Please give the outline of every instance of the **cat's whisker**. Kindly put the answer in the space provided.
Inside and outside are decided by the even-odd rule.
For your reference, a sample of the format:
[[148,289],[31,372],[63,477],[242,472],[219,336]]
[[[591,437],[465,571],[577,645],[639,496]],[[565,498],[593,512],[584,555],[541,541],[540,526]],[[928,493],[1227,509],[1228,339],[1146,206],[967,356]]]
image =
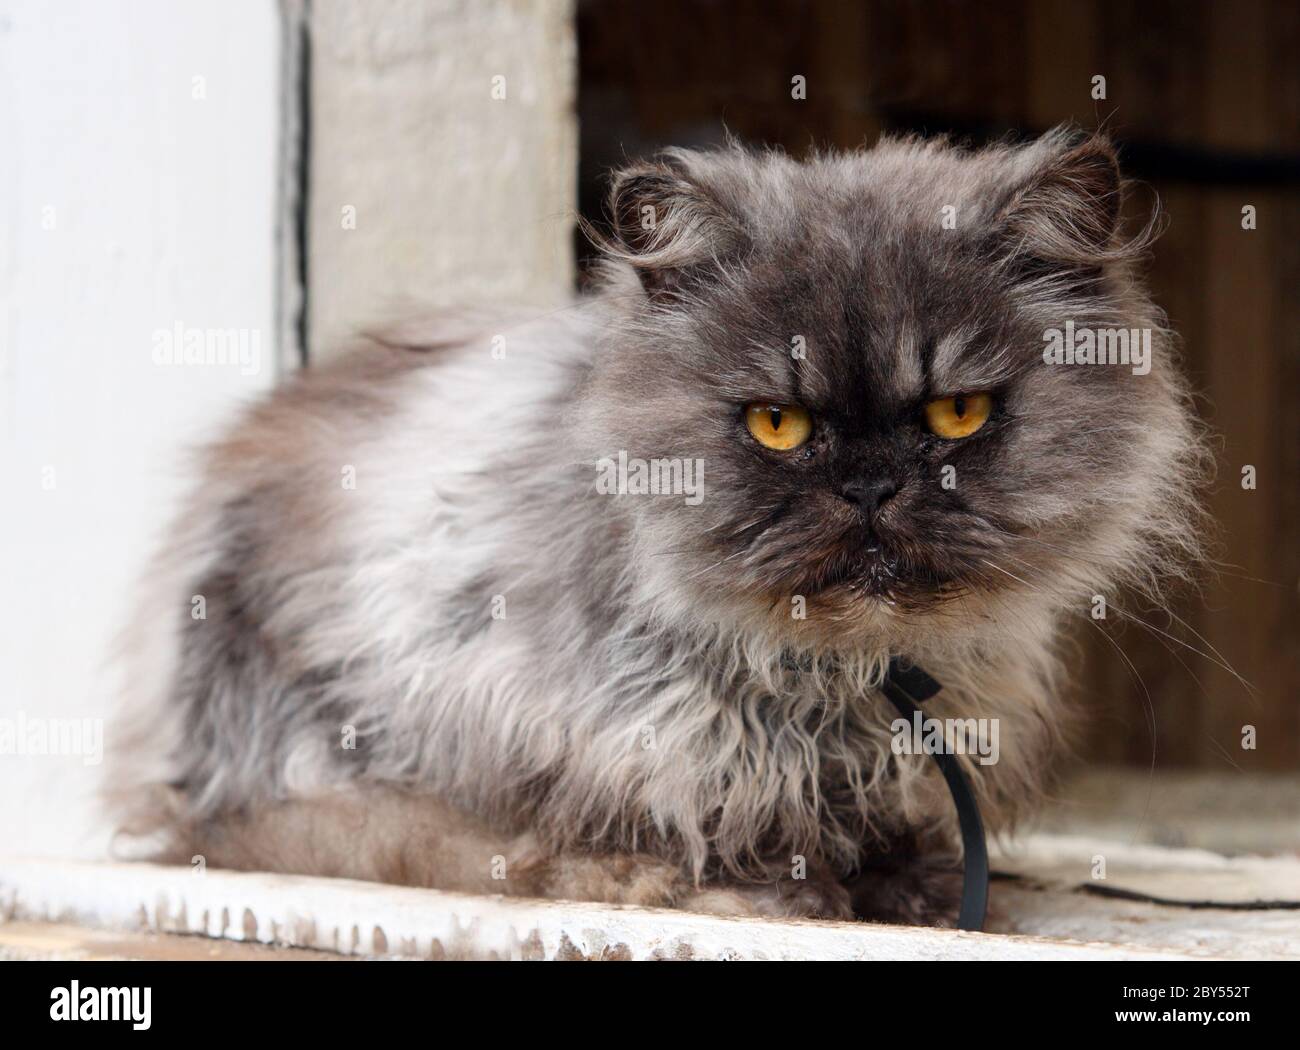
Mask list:
[[1207,733],[1205,736],[1218,751],[1225,761],[1239,772],[1244,772],[1241,766],[1236,763],[1232,758],[1229,752],[1214,737]]
[[743,549],[735,552],[723,558],[704,568],[690,574],[685,578],[688,580],[694,580],[716,569],[722,565],[745,553]]
[[1027,581],[990,561],[984,558],[984,564],[1020,583],[1032,594],[1040,596],[1051,596],[1046,592],[1040,591]]
[[1161,606],[1162,610],[1169,616],[1190,632],[1200,641],[1204,643],[1235,677],[1241,678],[1231,667],[1226,659],[1204,636],[1185,620],[1169,608]]
[[[1156,627],[1113,601],[1108,601],[1108,607],[1114,609],[1121,615],[1139,624],[1148,630],[1183,646],[1228,673],[1241,684],[1254,699],[1258,697],[1258,689],[1236,670],[1218,650],[1194,628],[1162,602],[1155,601],[1156,606],[1173,620],[1177,621],[1210,649],[1208,653],[1185,641]],[[1022,565],[1029,565],[1008,552],[1002,552],[1005,556]],[[1070,552],[1063,552],[1068,556]]]
[[[1177,643],[1207,660],[1215,666],[1228,673],[1246,689],[1253,699],[1258,699],[1258,689],[1233,668],[1211,647],[1211,651],[1215,653],[1214,657],[1149,623],[1114,603],[1109,603],[1109,607],[1120,613],[1120,615],[1137,623],[1151,631]],[[1162,610],[1177,619],[1200,637],[1191,627],[1167,609]]]
[[[1186,662],[1168,642],[1173,641],[1208,659],[1205,654],[1190,646],[1182,640],[1153,630],[1151,626],[1127,613],[1112,602],[1109,607],[1115,609],[1149,631],[1157,641],[1188,673],[1205,697],[1209,700],[1209,695],[1200,679]],[[1007,555],[1018,561],[1014,556]]]

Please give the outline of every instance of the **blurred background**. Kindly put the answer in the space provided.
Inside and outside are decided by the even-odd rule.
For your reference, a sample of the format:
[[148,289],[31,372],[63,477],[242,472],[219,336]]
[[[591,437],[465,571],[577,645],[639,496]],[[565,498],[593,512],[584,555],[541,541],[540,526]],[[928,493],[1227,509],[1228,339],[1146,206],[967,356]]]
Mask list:
[[[113,742],[111,641],[130,611],[132,591],[189,478],[185,453],[285,374],[329,357],[355,328],[409,306],[509,302],[554,309],[582,287],[589,250],[575,232],[578,213],[600,220],[607,170],[666,145],[717,145],[726,134],[800,155],[813,146],[859,147],[888,132],[948,133],[972,142],[1037,134],[1062,121],[1107,128],[1138,188],[1130,219],[1159,199],[1168,226],[1152,255],[1148,279],[1179,335],[1204,415],[1220,436],[1213,511],[1221,526],[1221,574],[1166,609],[1135,609],[1155,630],[1106,621],[1107,638],[1081,624],[1079,698],[1090,710],[1070,812],[1108,813],[1138,838],[1236,849],[1300,846],[1300,543],[1300,118],[1300,6],[1289,0],[906,2],[902,0],[655,0],[67,0],[0,0],[0,412],[6,499],[1,553],[0,720],[94,718]],[[94,854],[106,837],[93,806],[94,756],[0,753],[0,819],[0,848],[18,852]],[[162,361],[157,338],[177,328],[255,338],[258,360]],[[1255,467],[1256,488],[1241,487],[1243,467]]]

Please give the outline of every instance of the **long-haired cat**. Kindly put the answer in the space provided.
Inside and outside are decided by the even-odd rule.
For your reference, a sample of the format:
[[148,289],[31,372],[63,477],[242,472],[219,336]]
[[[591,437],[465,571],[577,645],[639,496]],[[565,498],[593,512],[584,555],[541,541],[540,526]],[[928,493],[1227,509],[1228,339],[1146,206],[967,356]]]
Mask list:
[[[128,665],[133,728],[117,733],[114,791],[124,831],[152,836],[162,856],[223,866],[353,877],[471,891],[627,902],[725,912],[924,921],[952,919],[952,803],[927,756],[894,753],[891,711],[876,689],[890,655],[909,657],[943,684],[927,715],[999,720],[999,761],[966,764],[990,826],[1006,830],[1038,793],[1064,735],[1055,650],[1062,622],[1123,583],[1149,592],[1198,557],[1201,439],[1159,315],[1132,272],[1142,241],[1118,233],[1123,182],[1106,140],[1057,131],[1027,145],[969,150],[910,138],[802,161],[738,148],[671,152],[615,175],[597,293],[542,317],[408,324],[287,382],[207,453],[196,494],[150,578]],[[1069,321],[1074,332],[1151,332],[1150,367],[1044,356]]]

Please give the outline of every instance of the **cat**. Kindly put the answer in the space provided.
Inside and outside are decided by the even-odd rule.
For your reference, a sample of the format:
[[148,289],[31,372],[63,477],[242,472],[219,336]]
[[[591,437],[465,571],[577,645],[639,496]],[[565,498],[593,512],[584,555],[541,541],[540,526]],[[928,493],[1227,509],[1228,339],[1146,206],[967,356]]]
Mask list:
[[[552,314],[418,319],[361,339],[346,355],[292,377],[204,454],[197,491],[150,576],[126,654],[129,688],[109,791],[120,828],[169,860],[486,892],[628,903],[737,914],[949,924],[959,884],[951,800],[926,755],[894,753],[891,711],[877,689],[890,656],[909,658],[943,684],[927,715],[997,720],[1002,744],[996,764],[963,760],[992,832],[1004,832],[1034,806],[1068,740],[1071,715],[1058,697],[1062,625],[1123,585],[1151,595],[1202,557],[1204,443],[1167,329],[1135,273],[1153,226],[1127,240],[1119,228],[1125,184],[1109,140],[1061,128],[1031,142],[973,149],[943,140],[886,137],[871,149],[796,159],[742,147],[669,151],[613,175],[594,291]],[[1048,361],[1044,342],[1069,321],[1075,329],[1143,329],[1153,341],[1149,371]]]

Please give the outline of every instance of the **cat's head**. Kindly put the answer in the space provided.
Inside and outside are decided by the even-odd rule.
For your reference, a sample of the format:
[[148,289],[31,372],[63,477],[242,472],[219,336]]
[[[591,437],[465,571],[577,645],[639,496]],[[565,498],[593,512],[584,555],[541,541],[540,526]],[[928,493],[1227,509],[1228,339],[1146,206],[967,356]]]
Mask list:
[[[1148,585],[1196,551],[1194,476],[1199,470],[1197,430],[1160,316],[1131,273],[1138,244],[1119,235],[1122,184],[1113,148],[1103,139],[1057,131],[1028,145],[968,151],[940,142],[887,140],[868,151],[817,156],[805,162],[734,148],[710,152],[674,151],[616,174],[610,197],[611,235],[604,239],[606,294],[616,313],[583,400],[584,416],[604,471],[598,493],[617,488],[634,524],[632,587],[667,615],[766,625],[810,644],[849,645],[861,637],[904,645],[929,629],[1013,632],[1062,608],[1087,609],[1092,596],[1122,579]],[[1068,363],[1091,343],[1118,363]]]

